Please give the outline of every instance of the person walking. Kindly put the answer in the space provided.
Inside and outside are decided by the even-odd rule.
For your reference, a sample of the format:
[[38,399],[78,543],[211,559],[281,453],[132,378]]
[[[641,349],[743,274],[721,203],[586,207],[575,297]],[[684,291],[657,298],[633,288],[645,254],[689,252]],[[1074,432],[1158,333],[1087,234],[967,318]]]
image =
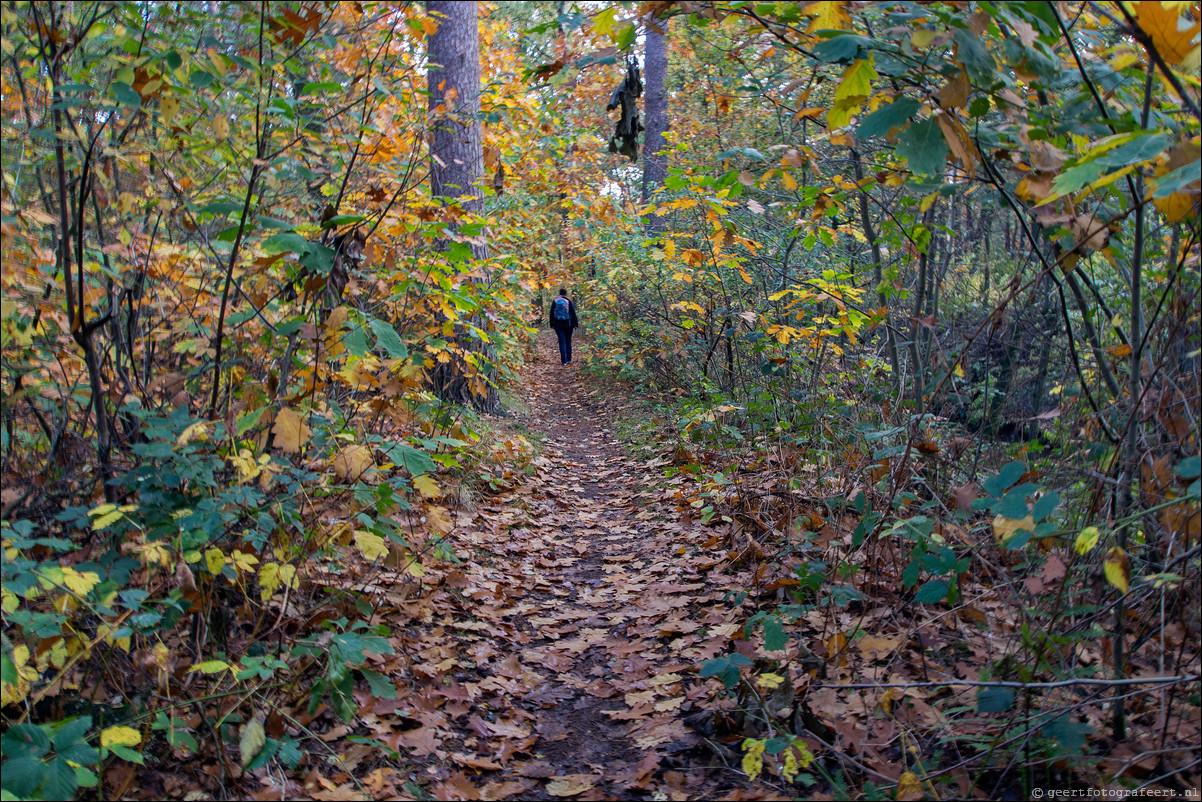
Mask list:
[[566,288],[560,288],[558,297],[552,302],[550,310],[550,325],[557,333],[562,366],[572,362],[571,340],[573,330],[579,326],[575,305],[568,296]]

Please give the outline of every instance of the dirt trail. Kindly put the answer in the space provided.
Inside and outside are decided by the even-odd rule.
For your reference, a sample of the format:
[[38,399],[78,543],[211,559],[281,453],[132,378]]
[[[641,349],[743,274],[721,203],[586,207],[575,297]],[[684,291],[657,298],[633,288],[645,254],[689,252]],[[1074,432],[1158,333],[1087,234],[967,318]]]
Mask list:
[[[420,781],[438,799],[710,799],[744,784],[738,773],[723,766],[684,722],[713,692],[694,672],[699,662],[727,651],[740,624],[723,600],[729,579],[712,566],[718,531],[683,519],[657,464],[626,457],[611,427],[616,396],[606,387],[587,390],[576,365],[560,366],[553,335],[540,333],[537,355],[522,382],[529,409],[510,418],[509,429],[525,428],[544,440],[532,472],[458,517],[453,538],[461,563],[433,571],[437,589],[400,605],[410,618],[404,638],[424,645],[397,673],[418,678],[408,694],[375,710],[409,719],[400,733],[393,729],[381,740],[425,765]],[[762,788],[748,798],[772,798],[771,788]]]

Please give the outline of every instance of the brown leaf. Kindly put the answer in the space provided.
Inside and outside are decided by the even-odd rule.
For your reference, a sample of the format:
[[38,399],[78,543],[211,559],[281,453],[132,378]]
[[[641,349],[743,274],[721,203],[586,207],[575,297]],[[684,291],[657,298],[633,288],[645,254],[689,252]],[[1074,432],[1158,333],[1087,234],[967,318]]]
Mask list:
[[937,93],[940,105],[945,109],[951,109],[955,107],[962,107],[967,102],[971,89],[970,83],[966,72],[961,70],[956,76],[948,80]]
[[572,774],[555,777],[546,785],[546,791],[550,796],[559,797],[569,797],[578,795],[591,789],[596,783],[598,779],[594,774]]
[[332,459],[332,468],[337,475],[349,483],[357,482],[366,472],[375,467],[374,459],[370,450],[365,446],[358,444],[351,444],[339,450]]
[[311,432],[309,428],[294,411],[289,408],[283,408],[277,413],[273,427],[273,431],[275,435],[275,444],[286,453],[297,453],[300,449],[309,439]]

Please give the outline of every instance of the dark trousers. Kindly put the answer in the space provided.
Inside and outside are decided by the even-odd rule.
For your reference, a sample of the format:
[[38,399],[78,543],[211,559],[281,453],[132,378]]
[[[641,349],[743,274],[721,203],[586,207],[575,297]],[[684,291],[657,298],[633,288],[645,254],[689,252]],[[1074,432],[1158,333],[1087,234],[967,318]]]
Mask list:
[[558,341],[562,364],[566,364],[571,361],[572,357],[571,345],[572,333],[572,328],[555,329],[558,337]]

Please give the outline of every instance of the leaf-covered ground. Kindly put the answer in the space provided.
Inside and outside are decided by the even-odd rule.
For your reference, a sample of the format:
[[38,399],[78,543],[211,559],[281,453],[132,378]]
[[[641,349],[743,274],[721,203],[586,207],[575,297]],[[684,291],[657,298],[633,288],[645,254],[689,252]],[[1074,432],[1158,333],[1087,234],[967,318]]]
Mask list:
[[[707,572],[715,530],[681,517],[674,489],[665,486],[662,468],[626,457],[610,425],[623,399],[604,389],[586,389],[574,366],[561,367],[548,331],[523,382],[527,410],[507,423],[544,441],[528,475],[510,477],[514,484],[454,513],[452,540],[459,561],[430,565],[419,583],[399,569],[372,577],[378,620],[393,628],[397,653],[373,667],[397,681],[397,700],[360,697],[367,730],[338,727],[325,735],[344,760],[311,772],[304,787],[270,788],[265,794],[308,794],[321,799],[404,797],[420,789],[439,799],[576,799],[711,798],[746,784],[742,775],[723,766],[685,721],[714,690],[696,675],[697,664],[723,652],[742,622],[722,598],[739,583],[727,573]],[[375,737],[396,754],[365,744],[347,746],[346,735]],[[772,788],[758,787],[753,798],[775,798]]]

